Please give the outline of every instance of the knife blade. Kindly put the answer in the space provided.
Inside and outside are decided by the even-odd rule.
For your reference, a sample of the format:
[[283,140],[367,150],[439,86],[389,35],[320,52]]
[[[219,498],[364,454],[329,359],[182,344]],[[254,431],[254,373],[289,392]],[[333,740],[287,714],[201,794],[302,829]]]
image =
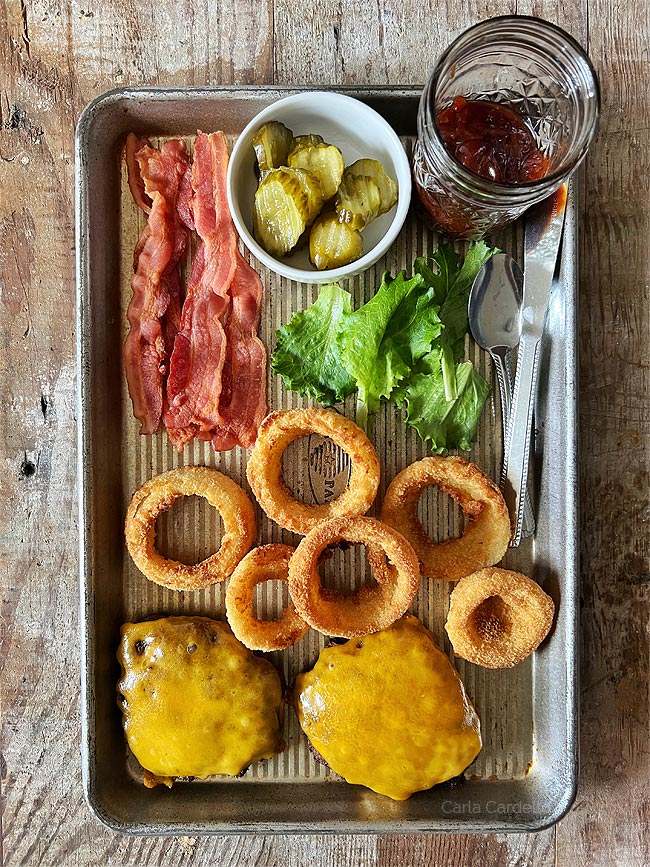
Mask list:
[[513,535],[510,547],[516,547],[521,543],[524,505],[527,484],[533,414],[536,392],[540,341],[542,337],[550,293],[563,230],[567,193],[567,188],[565,183],[551,196],[528,211],[526,217],[524,252],[524,280],[521,310],[521,332],[511,410],[507,429],[502,476],[502,489],[513,520]]

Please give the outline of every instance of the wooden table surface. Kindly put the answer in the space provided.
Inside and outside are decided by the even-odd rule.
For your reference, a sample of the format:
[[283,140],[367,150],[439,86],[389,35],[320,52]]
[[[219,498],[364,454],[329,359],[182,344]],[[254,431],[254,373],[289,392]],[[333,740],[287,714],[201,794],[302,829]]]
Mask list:
[[[334,865],[536,865],[644,865],[650,863],[648,832],[648,617],[649,365],[650,191],[649,7],[646,0],[580,0],[558,4],[549,0],[466,0],[456,3],[391,0],[345,3],[340,0],[226,0],[222,2],[0,0],[0,241],[2,442],[2,776],[5,865]],[[602,84],[603,107],[599,135],[588,160],[582,215],[580,304],[582,637],[582,766],[577,803],[559,825],[534,835],[489,835],[189,838],[127,838],[108,831],[90,815],[82,795],[79,744],[79,678],[75,420],[73,137],[77,116],[88,101],[106,89],[124,85],[281,84],[421,84],[441,49],[467,26],[489,16],[515,12],[541,15],[564,26],[588,48]]]

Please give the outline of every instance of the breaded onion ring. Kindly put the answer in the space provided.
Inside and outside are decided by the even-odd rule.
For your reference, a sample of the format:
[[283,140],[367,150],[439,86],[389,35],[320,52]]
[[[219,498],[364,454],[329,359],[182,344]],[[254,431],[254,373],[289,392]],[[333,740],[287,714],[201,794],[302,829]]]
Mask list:
[[268,621],[259,620],[253,616],[254,591],[255,585],[271,580],[280,580],[287,581],[289,562],[295,551],[293,547],[280,544],[270,544],[253,549],[247,554],[236,568],[231,577],[226,590],[226,615],[231,628],[236,637],[251,650],[273,651],[285,649],[294,644],[308,632],[309,626],[297,613],[292,601],[284,610],[280,619]]
[[[299,615],[314,628],[327,635],[351,638],[378,631],[390,625],[408,609],[418,589],[420,577],[417,556],[408,542],[395,530],[372,518],[358,516],[332,519],[315,526],[299,544],[289,564],[289,590]],[[361,587],[353,596],[345,596],[322,587],[318,570],[319,559],[325,548],[343,541],[368,545],[369,559],[377,585]],[[381,569],[375,569],[380,550],[388,560]]]
[[[176,590],[196,590],[226,579],[250,548],[255,537],[256,524],[253,506],[245,492],[231,479],[212,468],[188,466],[176,469],[156,476],[142,485],[134,494],[128,509],[125,524],[126,544],[134,562],[147,578],[156,583]],[[176,499],[191,495],[203,496],[219,513],[224,523],[224,532],[219,550],[215,554],[192,566],[165,558],[155,549],[155,524],[158,516],[170,508]]]
[[[499,562],[507,550],[511,535],[509,512],[500,490],[477,466],[458,457],[429,457],[412,464],[396,476],[388,487],[382,507],[381,520],[399,531],[412,545],[420,560],[423,575],[436,579],[457,580],[483,567]],[[418,501],[424,488],[434,485],[447,493],[458,503],[469,520],[460,539],[450,539],[436,544],[429,538],[417,516]]]
[[[262,508],[270,518],[282,527],[303,535],[320,523],[331,518],[365,514],[373,502],[378,489],[380,470],[378,457],[367,436],[354,422],[331,410],[311,408],[273,412],[266,417],[259,428],[257,439],[248,461],[247,470],[248,481]],[[283,480],[282,467],[282,453],[292,441],[312,432],[329,438],[352,458],[352,468],[348,486],[340,496],[326,504],[309,505],[296,501]]]
[[510,668],[532,653],[546,636],[552,624],[554,613],[554,601],[532,580],[521,573],[495,568],[485,568],[461,579],[451,593],[449,612],[445,627],[456,655],[487,668]]

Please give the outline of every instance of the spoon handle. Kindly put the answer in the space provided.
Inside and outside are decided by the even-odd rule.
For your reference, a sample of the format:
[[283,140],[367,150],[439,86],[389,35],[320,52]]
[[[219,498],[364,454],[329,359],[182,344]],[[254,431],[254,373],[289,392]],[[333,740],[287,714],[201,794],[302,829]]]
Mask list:
[[494,351],[492,355],[496,370],[500,392],[501,404],[502,426],[504,448],[506,440],[508,427],[508,420],[510,416],[511,408],[512,383],[505,357],[502,353]]
[[[511,413],[512,383],[506,353],[494,352],[493,359],[495,364],[501,397],[502,423],[504,450],[504,456],[508,432],[508,423]],[[525,479],[524,506],[521,537],[526,538],[535,532],[535,519],[527,487],[527,473]]]

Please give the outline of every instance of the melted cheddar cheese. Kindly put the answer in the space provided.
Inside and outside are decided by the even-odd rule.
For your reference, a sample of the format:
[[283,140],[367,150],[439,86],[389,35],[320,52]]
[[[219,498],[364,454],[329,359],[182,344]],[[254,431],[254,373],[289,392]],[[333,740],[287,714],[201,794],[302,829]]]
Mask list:
[[474,760],[481,747],[479,719],[467,696],[459,676],[446,655],[436,645],[432,635],[417,618],[407,615],[388,628],[323,650],[313,670],[297,676],[294,689],[294,704],[302,727],[312,744],[333,770],[350,783],[360,784],[396,800],[404,800],[416,791],[427,789],[459,774]]
[[272,756],[282,748],[282,727],[284,712],[283,691],[278,673],[270,662],[255,656],[234,637],[227,624],[203,617],[168,617],[167,619],[122,625],[118,660],[122,667],[122,675],[117,687],[121,697],[124,729],[129,746],[143,768],[169,785],[169,778],[180,776],[206,777],[213,774],[236,775],[254,761]]

